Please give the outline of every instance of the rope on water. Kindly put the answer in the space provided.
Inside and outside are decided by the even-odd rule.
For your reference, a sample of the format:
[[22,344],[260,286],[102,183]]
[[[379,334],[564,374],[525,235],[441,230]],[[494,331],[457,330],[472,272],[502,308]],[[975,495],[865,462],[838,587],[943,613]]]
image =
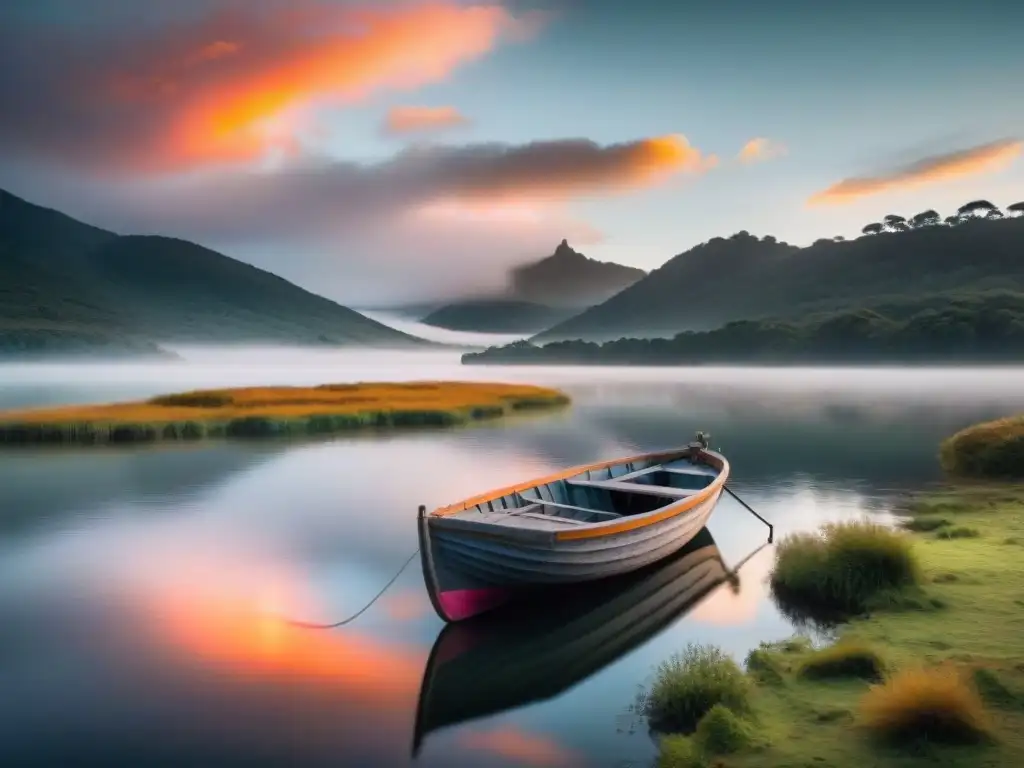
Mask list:
[[419,548],[417,548],[401,567],[376,595],[358,611],[345,619],[337,622],[324,624],[306,622],[294,620],[288,620],[288,624],[307,628],[320,629],[330,629],[340,627],[350,623],[356,619],[371,607],[395,582],[413,560],[419,553]]

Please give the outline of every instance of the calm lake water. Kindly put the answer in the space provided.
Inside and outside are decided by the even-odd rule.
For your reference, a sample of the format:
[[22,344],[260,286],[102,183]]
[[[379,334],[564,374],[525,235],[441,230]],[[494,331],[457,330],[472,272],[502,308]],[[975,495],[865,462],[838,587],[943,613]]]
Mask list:
[[676,563],[645,585],[608,593],[643,610],[625,629],[596,611],[601,604],[575,599],[560,608],[564,626],[583,629],[572,647],[555,625],[474,637],[444,628],[429,606],[417,562],[410,566],[382,599],[356,621],[340,629],[307,629],[274,618],[330,623],[351,614],[372,597],[416,548],[416,505],[439,506],[480,491],[574,464],[685,443],[701,428],[734,464],[734,488],[783,534],[859,514],[886,517],[899,495],[939,479],[935,446],[942,437],[972,422],[1024,409],[1024,370],[566,369],[461,368],[452,353],[337,353],[267,350],[186,350],[187,364],[0,366],[0,407],[104,401],[204,386],[464,378],[551,383],[572,393],[576,405],[564,414],[446,431],[286,443],[228,443],[134,449],[5,451],[0,459],[0,766],[403,766],[644,766],[655,756],[655,742],[627,709],[657,663],[688,642],[715,643],[740,657],[759,642],[787,637],[793,631],[767,598],[764,580],[773,556],[764,527],[729,498],[722,500],[709,528],[727,568],[740,563],[738,587],[720,583],[692,604],[669,606],[668,596],[683,594],[696,577]]

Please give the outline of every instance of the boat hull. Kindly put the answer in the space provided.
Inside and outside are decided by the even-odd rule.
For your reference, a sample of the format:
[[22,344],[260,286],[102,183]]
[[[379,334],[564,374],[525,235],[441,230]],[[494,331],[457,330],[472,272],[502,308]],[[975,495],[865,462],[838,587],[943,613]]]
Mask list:
[[482,583],[508,588],[588,581],[627,573],[664,558],[687,544],[707,523],[719,499],[717,493],[691,510],[644,527],[625,532],[593,539],[558,541],[552,546],[468,535],[444,530],[438,526],[430,531],[436,559]]
[[574,538],[516,539],[446,525],[445,519],[429,515],[421,507],[419,522],[421,556],[425,581],[432,604],[440,617],[449,622],[462,621],[552,585],[583,583],[623,575],[660,561],[683,549],[705,526],[717,505],[724,483],[718,483],[695,504],[681,511],[650,522],[633,524],[605,535]]
[[439,729],[556,696],[619,659],[691,610],[700,600],[726,581],[739,580],[726,566],[710,533],[705,528],[683,549],[655,565],[594,585],[548,589],[532,603],[471,622],[447,624],[434,643],[424,674],[417,711],[413,750],[415,757],[426,735]]

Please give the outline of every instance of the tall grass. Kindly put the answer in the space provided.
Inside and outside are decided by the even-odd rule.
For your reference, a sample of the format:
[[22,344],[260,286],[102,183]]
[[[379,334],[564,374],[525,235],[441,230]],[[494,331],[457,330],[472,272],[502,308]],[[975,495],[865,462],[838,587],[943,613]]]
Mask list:
[[770,580],[773,595],[780,604],[791,612],[817,617],[831,617],[840,618],[865,611],[879,595],[918,584],[921,578],[920,567],[907,534],[870,522],[860,521],[825,525],[818,533],[802,533],[789,536],[779,544]]
[[797,670],[801,676],[811,679],[846,678],[858,678],[868,680],[881,680],[885,671],[885,663],[876,651],[866,644],[854,641],[841,641],[833,645],[813,652],[801,662]]
[[921,742],[946,743],[976,743],[988,739],[991,734],[991,726],[979,694],[961,674],[949,667],[915,668],[901,671],[885,682],[871,688],[861,701],[860,712],[863,724],[881,740],[897,743]]
[[200,439],[206,437],[257,437],[320,434],[368,428],[450,426],[540,407],[557,407],[570,402],[563,392],[529,385],[459,382],[333,384],[314,387],[261,387],[197,391],[159,396],[139,402],[0,412],[0,443],[94,443]]
[[971,426],[953,435],[941,443],[939,455],[941,464],[944,470],[951,475],[967,478],[1024,479],[1024,416],[1015,416]]
[[734,660],[715,646],[689,644],[686,648],[660,664],[655,673],[655,680],[646,697],[643,710],[654,730],[675,733],[692,733],[700,721],[715,705],[722,705],[737,713],[749,712],[750,683]]

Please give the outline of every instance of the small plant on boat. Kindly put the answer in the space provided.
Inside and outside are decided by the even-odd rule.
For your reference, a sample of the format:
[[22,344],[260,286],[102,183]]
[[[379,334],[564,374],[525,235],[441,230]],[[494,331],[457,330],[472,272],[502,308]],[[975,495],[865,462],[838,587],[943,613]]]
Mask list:
[[855,641],[841,641],[828,647],[814,651],[802,661],[798,669],[799,674],[807,679],[857,678],[867,680],[881,680],[885,672],[885,664],[879,654],[866,643]]
[[978,743],[991,737],[991,725],[982,700],[977,691],[959,671],[947,666],[929,668],[910,668],[899,672],[885,682],[871,688],[861,701],[860,711],[863,724],[869,731],[882,740],[899,744],[919,742],[938,743]]
[[693,733],[701,719],[716,705],[722,705],[740,714],[749,712],[750,683],[736,662],[719,648],[708,645],[689,644],[686,648],[660,664],[655,673],[655,680],[646,697],[643,709],[655,731],[677,733]]
[[787,612],[815,617],[843,617],[863,612],[889,593],[919,584],[921,579],[920,569],[908,535],[865,520],[826,525],[819,532],[794,534],[780,542],[770,580],[773,596]]

